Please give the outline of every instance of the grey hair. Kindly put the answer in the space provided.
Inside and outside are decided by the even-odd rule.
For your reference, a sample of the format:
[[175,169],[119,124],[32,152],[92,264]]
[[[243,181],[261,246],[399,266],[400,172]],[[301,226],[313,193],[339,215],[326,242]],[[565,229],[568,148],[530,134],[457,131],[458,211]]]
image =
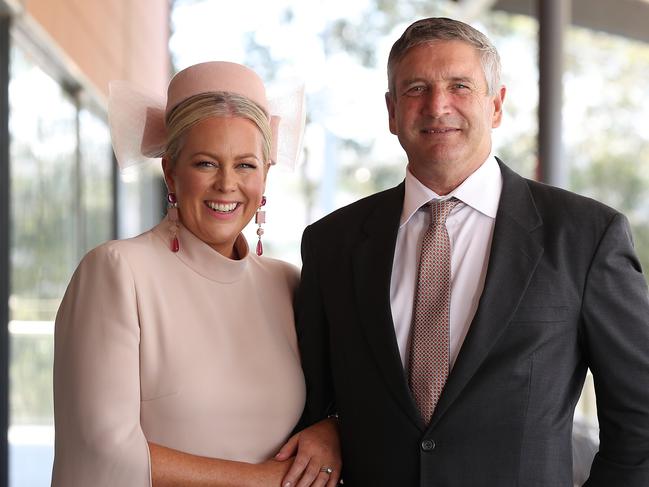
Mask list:
[[166,119],[167,133],[166,155],[170,160],[171,164],[175,164],[182,148],[186,132],[192,127],[203,120],[213,117],[239,117],[252,121],[259,130],[262,136],[262,154],[266,165],[270,163],[272,137],[269,118],[265,110],[253,101],[244,96],[229,92],[208,92],[192,96],[178,104],[169,114]]
[[488,94],[493,95],[500,85],[501,69],[500,57],[495,47],[484,34],[467,24],[453,19],[439,17],[420,19],[408,26],[401,36],[393,45],[389,54],[387,71],[389,91],[395,93],[395,82],[394,78],[396,65],[402,60],[410,49],[421,44],[437,41],[448,41],[455,40],[465,42],[469,44],[479,51],[482,66],[487,84]]

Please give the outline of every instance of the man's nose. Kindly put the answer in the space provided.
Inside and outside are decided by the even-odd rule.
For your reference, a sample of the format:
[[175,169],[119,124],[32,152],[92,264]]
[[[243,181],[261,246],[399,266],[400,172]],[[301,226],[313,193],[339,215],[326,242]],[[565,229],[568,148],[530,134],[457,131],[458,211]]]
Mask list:
[[426,102],[424,107],[427,114],[434,117],[438,117],[449,113],[450,101],[449,93],[444,89],[440,87],[431,87],[426,94]]

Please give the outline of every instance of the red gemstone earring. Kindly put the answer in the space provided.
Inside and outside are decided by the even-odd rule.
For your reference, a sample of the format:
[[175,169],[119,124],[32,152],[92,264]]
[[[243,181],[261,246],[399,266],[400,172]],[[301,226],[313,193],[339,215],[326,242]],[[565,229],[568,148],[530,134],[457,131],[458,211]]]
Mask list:
[[176,196],[174,192],[169,192],[167,196],[167,213],[169,220],[171,223],[171,231],[172,235],[170,248],[174,253],[179,251],[180,245],[179,247],[178,232],[179,228],[178,217],[178,205]]
[[261,256],[263,253],[262,235],[265,233],[261,225],[265,223],[265,211],[261,209],[266,203],[266,197],[263,195],[261,200],[260,205],[257,210],[255,217],[255,223],[259,226],[256,232],[258,237],[258,241],[256,249],[257,256]]

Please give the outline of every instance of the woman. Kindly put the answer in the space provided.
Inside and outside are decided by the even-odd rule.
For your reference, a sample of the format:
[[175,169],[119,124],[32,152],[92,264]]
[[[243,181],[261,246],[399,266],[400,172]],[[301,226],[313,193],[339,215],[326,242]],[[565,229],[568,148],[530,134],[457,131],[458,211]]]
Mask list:
[[[296,157],[302,125],[293,123],[294,130],[282,131],[289,120],[270,116],[263,83],[254,72],[239,64],[216,62],[194,65],[178,73],[170,82],[165,109],[140,100],[123,85],[111,85],[110,118],[114,150],[122,168],[138,162],[144,156],[160,156],[168,192],[168,214],[161,224],[133,239],[105,243],[85,256],[72,279],[56,318],[54,380],[56,441],[53,486],[248,485],[334,486],[340,470],[336,427],[330,420],[299,433],[274,457],[294,427],[303,409],[305,392],[293,322],[292,297],[298,278],[297,269],[283,262],[251,254],[241,231],[257,212],[260,241],[265,182],[270,163],[278,159],[276,144],[295,148],[288,158]],[[292,119],[300,121],[301,104],[297,102]],[[297,443],[297,460],[283,460],[292,454]]]

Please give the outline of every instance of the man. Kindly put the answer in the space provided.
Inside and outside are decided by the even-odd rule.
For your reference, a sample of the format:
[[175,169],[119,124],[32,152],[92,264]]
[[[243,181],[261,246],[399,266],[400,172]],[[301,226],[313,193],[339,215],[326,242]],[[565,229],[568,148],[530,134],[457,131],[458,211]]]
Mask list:
[[305,229],[302,245],[303,273],[297,300],[298,329],[308,394],[303,420],[307,423],[338,413],[343,453],[343,477],[347,486],[524,487],[572,486],[571,434],[574,409],[588,368],[593,372],[597,397],[601,445],[591,469],[588,487],[649,486],[649,303],[647,287],[632,245],[626,217],[595,201],[522,178],[491,154],[491,129],[500,125],[505,89],[499,82],[499,56],[487,37],[469,26],[450,19],[432,18],[413,23],[393,46],[388,63],[389,90],[386,96],[390,131],[397,136],[409,159],[404,183],[337,211]]

